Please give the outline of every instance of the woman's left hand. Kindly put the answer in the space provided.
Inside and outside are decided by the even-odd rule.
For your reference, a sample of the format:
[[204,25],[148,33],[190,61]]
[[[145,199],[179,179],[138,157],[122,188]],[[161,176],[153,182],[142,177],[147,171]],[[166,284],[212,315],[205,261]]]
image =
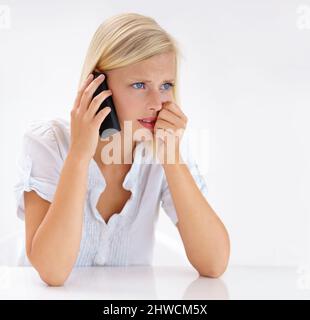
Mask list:
[[171,101],[163,102],[162,108],[158,115],[158,117],[154,127],[154,134],[156,139],[157,151],[157,156],[159,157],[160,163],[178,163],[182,161],[180,158],[180,145],[182,137],[187,125],[188,119],[177,104]]

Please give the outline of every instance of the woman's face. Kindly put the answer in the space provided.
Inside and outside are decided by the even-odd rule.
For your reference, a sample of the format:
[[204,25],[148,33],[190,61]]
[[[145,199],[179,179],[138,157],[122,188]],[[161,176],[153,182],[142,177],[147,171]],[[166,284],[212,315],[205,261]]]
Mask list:
[[128,66],[104,72],[107,76],[107,82],[108,86],[112,91],[112,98],[115,105],[122,131],[124,127],[124,121],[131,121],[132,131],[133,135],[137,129],[142,128],[146,130],[144,126],[137,120],[139,119],[157,116],[162,107],[162,103],[166,101],[174,101],[173,92],[173,84],[175,83],[176,67],[175,55],[172,51],[168,53],[158,54],[148,59]]

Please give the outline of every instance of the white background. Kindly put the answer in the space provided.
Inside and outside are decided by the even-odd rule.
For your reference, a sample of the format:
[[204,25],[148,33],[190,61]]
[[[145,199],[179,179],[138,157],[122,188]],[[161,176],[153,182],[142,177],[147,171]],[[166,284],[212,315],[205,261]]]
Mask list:
[[[100,23],[112,15],[125,12],[135,12],[151,16],[180,42],[183,55],[181,63],[180,84],[182,108],[189,118],[189,127],[207,131],[206,143],[201,146],[208,155],[207,160],[201,156],[197,158],[206,180],[209,193],[208,200],[226,225],[231,237],[231,265],[300,265],[308,256],[309,213],[310,167],[309,137],[310,67],[310,23],[303,8],[310,8],[310,1],[280,0],[156,1],[47,1],[0,1],[0,139],[1,147],[0,170],[0,242],[4,243],[12,234],[23,229],[24,225],[17,218],[13,188],[17,175],[15,162],[20,150],[22,136],[28,123],[33,120],[60,117],[69,119],[69,113],[74,99],[83,61],[91,38]],[[188,264],[177,229],[161,211],[158,225],[154,264]],[[4,21],[3,5],[8,6],[9,17]]]

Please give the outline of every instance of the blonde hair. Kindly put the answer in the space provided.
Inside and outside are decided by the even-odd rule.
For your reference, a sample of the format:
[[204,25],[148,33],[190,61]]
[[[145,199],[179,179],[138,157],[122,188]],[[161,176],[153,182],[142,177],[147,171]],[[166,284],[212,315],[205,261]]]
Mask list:
[[123,13],[111,17],[105,20],[98,28],[93,36],[88,49],[84,63],[79,83],[79,88],[89,74],[96,69],[107,71],[122,67],[142,61],[155,55],[170,52],[174,52],[176,61],[176,72],[175,85],[173,88],[173,94],[177,104],[179,103],[178,82],[178,70],[180,53],[179,46],[176,40],[161,27],[153,18],[135,13]]

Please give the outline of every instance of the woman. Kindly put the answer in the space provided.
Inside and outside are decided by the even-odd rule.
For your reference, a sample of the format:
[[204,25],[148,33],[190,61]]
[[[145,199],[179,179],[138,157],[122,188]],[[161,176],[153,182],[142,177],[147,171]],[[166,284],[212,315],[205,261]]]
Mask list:
[[[151,263],[154,241],[154,231],[160,204],[179,230],[188,259],[201,276],[218,277],[225,271],[229,256],[229,239],[226,229],[206,200],[206,186],[194,161],[183,158],[180,142],[187,123],[187,118],[179,106],[177,96],[177,78],[178,52],[176,41],[151,18],[133,13],[112,16],[101,24],[93,37],[84,63],[77,96],[72,109],[70,125],[62,119],[34,123],[24,137],[24,146],[21,159],[21,179],[16,185],[16,195],[18,203],[18,217],[25,219],[26,239],[26,255],[24,263],[32,265],[47,284],[56,286],[63,285],[74,266],[113,265],[135,265]],[[101,103],[111,94],[121,127],[118,140],[121,144],[113,144],[114,152],[119,153],[119,163],[103,162],[110,140],[99,138],[99,127],[109,113],[109,108],[104,108],[96,114]],[[92,99],[94,93],[105,77],[92,77],[92,71],[98,71],[105,74],[110,91],[104,91]],[[140,163],[144,149],[150,151],[150,140],[153,146],[150,160],[161,159],[160,163]],[[134,134],[142,130],[147,131],[152,140],[142,139],[140,134]],[[132,136],[127,135],[125,123],[131,124]],[[168,137],[175,137],[175,143],[168,148]],[[164,160],[173,155],[175,160],[172,164]],[[153,121],[147,124],[141,118]],[[158,133],[168,132],[167,136]]]

